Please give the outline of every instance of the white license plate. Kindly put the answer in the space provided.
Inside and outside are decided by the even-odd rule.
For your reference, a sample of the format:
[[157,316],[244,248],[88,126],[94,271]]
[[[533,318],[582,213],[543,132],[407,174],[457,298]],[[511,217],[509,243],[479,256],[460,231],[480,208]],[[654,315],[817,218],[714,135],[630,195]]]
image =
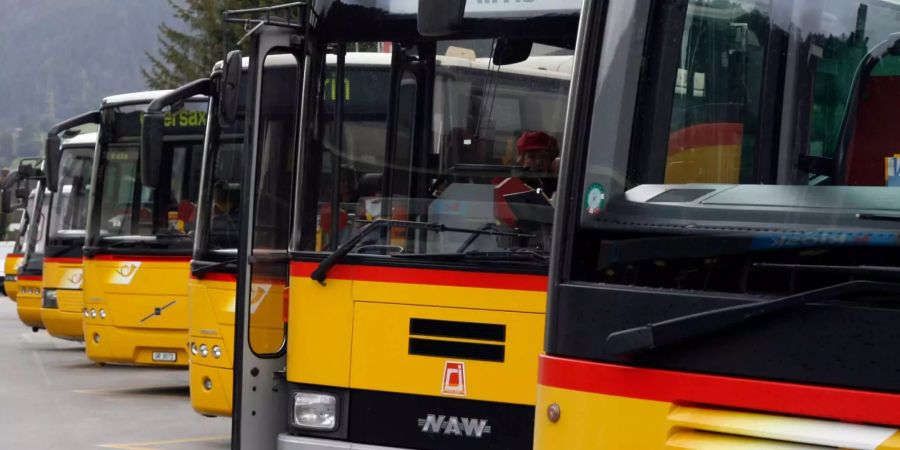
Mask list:
[[176,362],[176,352],[153,352],[152,355],[152,361],[172,362]]

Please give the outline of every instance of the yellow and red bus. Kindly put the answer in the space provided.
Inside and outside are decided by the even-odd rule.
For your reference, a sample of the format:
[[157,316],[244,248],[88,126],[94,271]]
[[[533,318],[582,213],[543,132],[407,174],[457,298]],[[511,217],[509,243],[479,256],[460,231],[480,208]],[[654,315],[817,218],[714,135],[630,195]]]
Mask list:
[[84,244],[84,232],[86,224],[88,196],[91,178],[92,162],[98,133],[68,131],[61,143],[56,135],[66,129],[82,124],[99,122],[99,113],[91,112],[62,123],[50,130],[45,151],[47,189],[53,193],[48,222],[49,226],[43,268],[43,300],[41,316],[45,328],[50,335],[58,338],[83,341],[83,315],[87,315],[82,291],[83,275],[82,249]]
[[[227,14],[228,20],[263,20],[254,31],[250,67],[253,118],[248,130],[249,172],[245,180],[236,313],[234,448],[274,449],[370,448],[528,448],[531,444],[538,357],[542,344],[547,266],[555,176],[550,169],[562,131],[580,2],[539,1],[531,5],[492,5],[469,2],[458,31],[427,38],[417,32],[416,8],[428,9],[438,3],[331,1],[306,8],[296,4]],[[291,84],[271,83],[265,62],[287,54],[295,59],[298,69]],[[529,134],[541,135],[543,169],[526,170],[522,159],[537,149],[519,144]],[[355,53],[356,49],[390,49],[390,53]]]
[[190,98],[178,109],[165,113],[162,121],[163,135],[158,151],[154,153],[159,183],[156,187],[142,186],[138,167],[149,162],[140,160],[141,123],[149,104],[169,92],[151,91],[108,97],[102,101],[98,143],[94,155],[84,254],[84,274],[83,289],[87,316],[83,319],[87,356],[94,362],[187,367],[187,286],[189,275],[189,264],[195,226],[203,134],[206,123],[207,101],[205,97]]
[[26,176],[26,172],[31,173],[31,169],[40,167],[42,160],[38,158],[20,158],[14,161],[13,165],[16,169],[6,175],[3,180],[2,207],[2,213],[8,217],[18,217],[16,223],[8,225],[7,232],[12,233],[10,238],[14,240],[13,248],[4,259],[4,271],[3,284],[4,292],[11,300],[16,301],[18,291],[17,276],[18,270],[24,259],[24,248],[28,225],[30,221],[30,212],[27,200],[31,191],[36,187],[37,181]]
[[47,223],[52,194],[46,188],[46,181],[42,171],[36,171],[28,175],[29,179],[37,180],[37,185],[29,195],[27,204],[30,204],[30,215],[32,222],[27,228],[22,262],[17,271],[17,282],[18,294],[16,300],[17,314],[21,322],[36,332],[44,327],[41,315],[43,299],[43,264],[46,247]]
[[885,1],[812,2],[736,0],[724,2],[700,0],[658,1],[605,0],[585,3],[578,42],[563,161],[550,278],[545,353],[541,358],[534,447],[540,449],[900,449],[900,398],[895,381],[896,313],[900,203],[893,187],[900,185],[900,130],[895,126],[900,83],[899,4]]

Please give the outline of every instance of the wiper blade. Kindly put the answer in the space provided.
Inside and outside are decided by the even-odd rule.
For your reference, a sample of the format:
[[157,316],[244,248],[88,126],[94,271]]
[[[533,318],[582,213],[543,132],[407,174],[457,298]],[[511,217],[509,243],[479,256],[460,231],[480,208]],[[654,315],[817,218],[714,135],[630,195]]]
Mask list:
[[729,329],[745,322],[816,301],[830,300],[845,294],[867,292],[900,294],[900,283],[878,282],[862,280],[855,280],[813,290],[802,292],[771,300],[722,308],[684,316],[629,329],[617,331],[609,334],[606,340],[606,349],[616,355],[630,354],[669,346]]
[[356,234],[336,249],[333,253],[323,260],[309,277],[323,285],[329,270],[348,254],[364,238],[380,228],[390,226],[410,228],[438,232],[455,232],[472,233],[501,236],[530,238],[534,235],[521,233],[479,229],[452,227],[436,223],[386,219],[378,219],[368,223]]
[[227,260],[213,263],[209,263],[194,261],[191,266],[191,274],[198,277],[207,273],[215,269],[230,265],[235,265],[239,262],[237,258]]
[[452,253],[395,253],[389,256],[394,257],[412,259],[429,259],[452,260],[473,260],[496,261],[520,261],[548,263],[550,256],[533,251],[468,251],[470,252]]
[[785,269],[795,271],[831,273],[837,273],[847,275],[876,275],[892,277],[900,277],[900,267],[872,265],[857,265],[853,266],[843,265],[798,264],[788,263],[766,263],[760,262],[752,264],[755,269],[781,270]]

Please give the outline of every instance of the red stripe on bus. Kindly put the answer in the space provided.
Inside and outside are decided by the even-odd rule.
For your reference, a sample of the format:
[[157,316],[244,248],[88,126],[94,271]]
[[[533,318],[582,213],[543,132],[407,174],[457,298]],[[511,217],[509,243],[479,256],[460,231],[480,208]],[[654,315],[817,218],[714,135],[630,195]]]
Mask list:
[[206,281],[204,280],[213,281],[230,282],[237,283],[237,274],[221,273],[206,273],[199,277],[192,275],[191,278],[197,280]]
[[192,256],[167,256],[145,255],[134,255],[112,254],[98,254],[89,259],[104,261],[137,261],[168,262],[190,262]]
[[680,404],[696,404],[804,416],[810,416],[857,423],[871,423],[900,426],[900,395],[877,392],[728,377],[642,368],[568,359],[542,355],[540,359],[539,383],[546,386],[598,394]]
[[669,154],[674,154],[683,150],[707,147],[741,145],[743,137],[743,124],[739,123],[722,122],[720,123],[708,123],[689,126],[675,131],[670,134],[668,148]]
[[18,281],[42,281],[42,275],[19,275],[17,278]]
[[[451,270],[388,267],[357,265],[336,265],[329,271],[328,278],[332,279],[432,285],[534,291],[545,292],[547,287],[547,275],[508,274],[484,272],[468,272]],[[291,277],[309,277],[319,264],[314,262],[291,262]]]
[[74,264],[83,264],[83,258],[61,257],[48,257],[44,259],[44,263],[53,263]]
[[8,256],[6,257],[17,257],[21,258],[24,257],[24,253],[10,253],[6,255]]

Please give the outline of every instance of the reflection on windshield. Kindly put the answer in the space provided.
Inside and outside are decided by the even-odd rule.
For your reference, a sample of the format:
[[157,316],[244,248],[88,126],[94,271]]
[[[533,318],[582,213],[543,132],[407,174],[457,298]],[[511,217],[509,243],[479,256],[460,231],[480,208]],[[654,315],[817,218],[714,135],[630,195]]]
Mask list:
[[50,237],[55,238],[83,236],[86,225],[88,197],[90,193],[93,148],[73,148],[64,150],[60,162],[59,184],[53,201],[50,228]]
[[[382,67],[354,66],[352,55],[348,55],[345,87],[343,149],[339,155],[332,110],[328,102],[320,117],[326,129],[324,168],[320,179],[315,250],[330,251],[353,236],[372,220],[385,219],[437,224],[451,229],[491,231],[480,233],[442,230],[438,227],[386,227],[363,238],[353,252],[368,254],[442,254],[458,252],[499,255],[506,251],[527,250],[543,252],[548,250],[553,211],[551,204],[556,188],[559,148],[562,136],[572,57],[570,50],[535,44],[526,61],[501,67],[491,63],[496,40],[448,41],[437,43],[436,70],[433,92],[422,92],[427,80],[413,71],[403,71],[399,87],[396,123],[397,131],[388,148],[376,144],[385,141],[384,129],[388,112],[387,95],[378,109],[371,101],[355,103],[359,83],[376,92],[391,92],[387,54]],[[431,105],[432,133],[426,146],[418,132],[424,116],[416,111],[421,104]],[[422,95],[432,96],[431,102],[424,102]]]
[[[900,243],[896,232],[900,200],[891,188],[900,186],[900,129],[894,124],[900,102],[900,56],[888,55],[864,72],[858,71],[870,52],[884,45],[900,27],[900,5],[879,1],[828,0],[815,2],[793,2],[773,0],[689,1],[683,28],[679,41],[668,41],[664,50],[679,55],[674,67],[661,67],[658,61],[647,55],[642,68],[648,83],[639,88],[654,93],[650,80],[664,87],[638,115],[637,142],[624,154],[614,154],[600,142],[592,142],[583,191],[582,228],[588,230],[577,244],[590,268],[577,276],[617,283],[744,292],[760,289],[788,292],[813,288],[824,279],[813,265],[898,265],[890,249]],[[667,134],[653,133],[660,125],[642,117],[667,117]],[[629,162],[625,173],[609,170],[615,158]]]

